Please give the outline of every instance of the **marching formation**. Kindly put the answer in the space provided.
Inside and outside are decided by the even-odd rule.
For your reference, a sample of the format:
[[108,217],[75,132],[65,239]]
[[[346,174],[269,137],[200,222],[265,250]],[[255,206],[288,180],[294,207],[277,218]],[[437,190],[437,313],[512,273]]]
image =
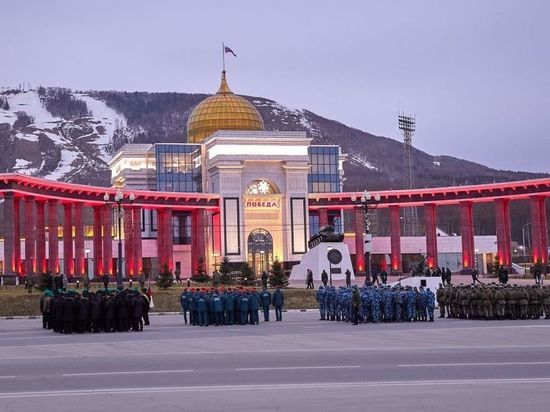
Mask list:
[[538,319],[544,315],[546,319],[550,319],[550,287],[537,285],[527,286],[487,284],[480,284],[476,285],[464,285],[440,287],[437,292],[437,299],[440,311],[440,317],[467,319],[499,320],[506,319]]
[[91,332],[95,333],[104,332],[125,332],[130,330],[143,331],[143,324],[149,325],[149,298],[147,294],[136,289],[126,289],[121,291],[108,289],[91,292],[85,291],[81,294],[73,291],[61,292],[56,292],[46,289],[40,301],[40,307],[44,329],[53,329],[54,332],[67,334]]
[[385,286],[341,287],[337,288],[333,286],[327,287],[320,286],[316,296],[320,311],[320,320],[333,320],[351,322],[399,322],[428,321],[433,322],[434,317],[435,299],[434,293],[428,288],[395,287]]
[[253,288],[239,288],[222,290],[218,289],[209,289],[201,288],[191,289],[186,288],[179,297],[185,322],[187,325],[189,313],[189,324],[197,326],[204,326],[213,325],[217,326],[228,325],[259,325],[259,310],[262,309],[265,322],[269,321],[269,312],[271,304],[275,308],[276,321],[282,321],[282,308],[284,304],[284,295],[281,289],[277,288],[272,294],[265,288],[260,292]]

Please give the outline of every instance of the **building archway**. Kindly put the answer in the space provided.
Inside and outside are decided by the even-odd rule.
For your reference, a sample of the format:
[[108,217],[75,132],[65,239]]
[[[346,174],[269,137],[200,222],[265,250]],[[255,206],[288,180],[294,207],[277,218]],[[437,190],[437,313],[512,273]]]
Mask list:
[[258,228],[250,232],[248,239],[248,262],[251,266],[255,274],[258,276],[264,271],[268,272],[273,259],[273,239],[271,234],[265,229]]

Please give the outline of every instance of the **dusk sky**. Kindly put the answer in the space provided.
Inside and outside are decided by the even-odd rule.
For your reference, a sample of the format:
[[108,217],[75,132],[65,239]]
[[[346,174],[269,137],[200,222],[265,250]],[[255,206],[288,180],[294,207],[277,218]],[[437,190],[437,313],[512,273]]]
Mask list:
[[550,1],[519,0],[515,1],[318,1],[97,1],[50,1],[0,0],[3,33],[0,45],[0,86],[15,86],[23,82],[33,85],[60,86],[78,89],[198,92],[211,93],[217,90],[221,68],[221,42],[225,41],[237,54],[237,58],[227,55],[228,80],[233,91],[244,94],[267,97],[293,108],[302,108],[374,134],[400,139],[396,119],[399,111],[417,115],[417,131],[412,144],[430,154],[448,154],[503,169],[550,172],[548,157],[550,132]]

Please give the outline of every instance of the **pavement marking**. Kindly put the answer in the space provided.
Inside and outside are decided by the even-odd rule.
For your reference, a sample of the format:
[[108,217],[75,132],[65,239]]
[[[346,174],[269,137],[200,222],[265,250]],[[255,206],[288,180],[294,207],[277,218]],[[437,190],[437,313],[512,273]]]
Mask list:
[[7,375],[5,376],[0,376],[0,379],[12,379],[17,377],[13,375]]
[[168,393],[195,392],[236,391],[265,390],[265,391],[282,390],[324,389],[331,390],[345,388],[366,388],[422,386],[432,387],[437,386],[454,386],[458,385],[471,386],[479,385],[536,384],[542,384],[546,385],[550,383],[550,378],[519,378],[485,379],[443,380],[419,381],[379,381],[316,383],[290,384],[260,384],[213,386],[159,387],[86,389],[76,390],[12,392],[0,393],[0,399],[17,398],[37,398],[67,396],[85,396],[119,394],[137,394]]
[[433,367],[456,366],[502,366],[525,365],[546,365],[550,364],[550,361],[538,361],[536,362],[490,362],[468,363],[445,363],[423,364],[402,364],[396,365],[399,367]]
[[194,372],[194,370],[187,369],[185,370],[157,370],[153,371],[149,370],[145,371],[121,371],[101,372],[79,373],[74,373],[62,374],[63,377],[89,376],[117,375],[130,374],[155,374],[178,373],[187,373]]
[[249,371],[272,370],[293,370],[314,369],[338,369],[357,368],[361,368],[361,366],[355,365],[348,365],[350,366],[342,365],[336,365],[334,366],[305,366],[283,367],[266,367],[244,368],[235,368],[235,371]]

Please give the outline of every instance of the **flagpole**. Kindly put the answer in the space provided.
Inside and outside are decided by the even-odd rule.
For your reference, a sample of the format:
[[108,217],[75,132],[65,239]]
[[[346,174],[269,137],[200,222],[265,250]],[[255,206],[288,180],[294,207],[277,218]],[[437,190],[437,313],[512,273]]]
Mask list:
[[223,72],[225,72],[225,49],[224,42],[222,42],[222,58],[223,68]]

